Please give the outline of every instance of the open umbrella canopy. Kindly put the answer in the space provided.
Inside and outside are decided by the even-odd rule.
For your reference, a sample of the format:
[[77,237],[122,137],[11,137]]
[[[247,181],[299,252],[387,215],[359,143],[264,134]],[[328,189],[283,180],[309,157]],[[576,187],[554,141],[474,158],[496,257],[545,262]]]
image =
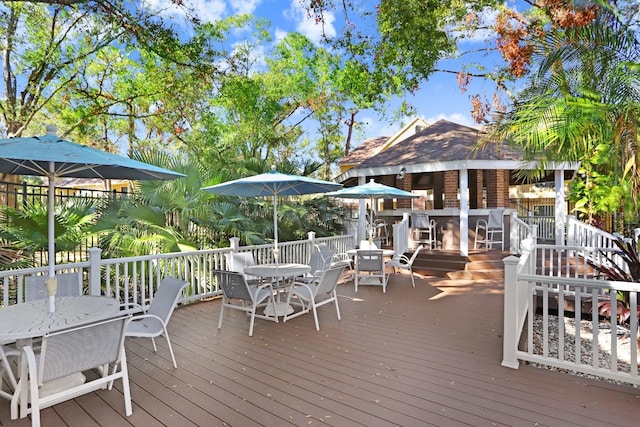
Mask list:
[[301,176],[286,174],[278,172],[273,168],[270,172],[238,179],[231,181],[204,188],[204,190],[215,194],[247,197],[274,196],[287,196],[320,193],[336,190],[342,187],[342,184]]
[[56,134],[56,126],[48,125],[47,130],[47,135],[34,137],[20,137],[4,139],[0,139],[0,172],[15,175],[26,175],[47,176],[49,181],[48,202],[48,240],[49,278],[55,277],[54,208],[56,178],[61,177],[93,178],[110,179],[115,178],[137,180],[165,180],[178,178],[185,175],[176,172],[118,155],[101,151],[96,149],[59,138]]
[[340,190],[326,193],[327,196],[356,199],[371,198],[384,198],[388,199],[395,198],[417,198],[420,196],[404,190],[378,183],[371,179],[368,183],[352,187],[344,188]]
[[[350,187],[327,193],[326,196],[336,197],[350,199],[371,199],[371,207],[374,208],[374,199],[380,198],[384,199],[403,198],[418,198],[419,195],[394,187],[378,183],[371,179],[368,183],[361,185]],[[371,223],[369,226],[370,232],[369,239],[373,240],[373,227]],[[365,224],[362,222],[364,218],[360,218],[361,224],[359,229],[364,230]]]
[[308,194],[323,193],[341,188],[342,184],[302,176],[280,173],[273,167],[270,172],[238,179],[231,181],[204,188],[205,191],[220,195],[251,197],[257,197],[268,196],[273,197],[274,225],[274,255],[277,261],[278,251],[277,206],[277,197]]
[[185,175],[176,172],[118,155],[102,151],[62,139],[55,135],[55,129],[48,127],[48,135],[33,137],[20,137],[5,139],[0,139],[0,173],[4,173],[16,175],[31,175],[86,178],[146,180],[161,180],[174,179]]

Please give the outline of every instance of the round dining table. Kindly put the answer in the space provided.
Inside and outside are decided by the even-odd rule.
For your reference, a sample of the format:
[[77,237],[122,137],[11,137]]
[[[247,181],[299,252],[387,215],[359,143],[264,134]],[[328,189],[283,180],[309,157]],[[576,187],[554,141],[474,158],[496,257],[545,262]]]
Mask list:
[[0,309],[0,343],[43,336],[47,333],[89,323],[113,316],[120,310],[120,303],[114,298],[82,295],[84,296],[56,297],[56,312],[50,313],[47,299],[36,300],[9,306]]
[[[270,263],[268,264],[259,264],[245,267],[245,274],[253,276],[257,276],[265,278],[270,278],[275,282],[281,284],[276,286],[282,289],[285,285],[285,279],[305,275],[311,271],[310,265],[295,263]],[[293,312],[293,308],[288,304],[280,300],[280,292],[278,291],[277,299],[274,308],[271,303],[265,307],[265,315],[270,316],[276,315],[279,316],[284,316]]]

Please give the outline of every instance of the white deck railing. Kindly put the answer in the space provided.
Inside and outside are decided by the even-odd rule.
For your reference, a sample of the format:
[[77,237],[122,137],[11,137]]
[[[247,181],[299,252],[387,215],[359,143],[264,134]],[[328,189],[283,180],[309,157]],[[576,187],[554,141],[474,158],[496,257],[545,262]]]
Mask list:
[[407,252],[409,248],[409,218],[408,214],[405,214],[400,222],[393,224],[392,228],[393,232],[393,243],[394,253],[398,255],[403,254]]
[[[537,245],[530,240],[523,243],[522,255],[518,258],[511,256],[505,259],[503,366],[517,369],[520,360],[612,379],[634,384],[640,384],[636,338],[638,329],[637,302],[638,283],[602,281],[590,266],[589,262],[605,262],[612,257],[610,251],[574,246],[561,247],[549,245]],[[629,317],[625,326],[626,338],[619,337],[618,332],[624,329],[618,323],[617,291],[629,292],[630,298],[628,309]],[[612,312],[609,321],[598,316],[600,303],[610,304]],[[567,308],[573,305],[574,316],[565,316]],[[581,318],[584,324],[577,323]]]
[[522,251],[521,244],[526,239],[530,238],[536,241],[537,237],[537,225],[530,225],[518,217],[517,212],[511,211],[509,238],[510,239],[509,248],[511,254],[520,254]]
[[[169,276],[183,278],[191,283],[184,293],[184,303],[221,294],[215,282],[213,271],[219,269],[226,269],[225,254],[232,252],[242,252],[251,251],[258,263],[273,262],[273,244],[242,247],[237,244],[237,240],[232,239],[232,247],[180,253],[173,253],[113,259],[101,259],[101,249],[93,248],[89,250],[89,260],[80,263],[56,265],[56,274],[71,272],[76,272],[82,278],[87,293],[91,295],[104,295],[117,298],[121,302],[133,302],[143,305],[149,302],[162,278]],[[323,242],[337,252],[344,252],[355,247],[355,236],[339,236],[315,238],[314,233],[310,233],[309,238],[301,241],[279,243],[279,261],[284,262],[307,263],[314,245]],[[24,279],[29,276],[47,274],[47,266],[43,267],[4,271],[0,271],[0,294],[3,306],[18,304],[24,301]]]
[[568,215],[566,225],[567,229],[566,236],[567,236],[566,243],[571,246],[579,246],[583,247],[604,249],[609,248],[617,248],[616,243],[615,245],[616,236],[600,229],[582,222],[574,216]]

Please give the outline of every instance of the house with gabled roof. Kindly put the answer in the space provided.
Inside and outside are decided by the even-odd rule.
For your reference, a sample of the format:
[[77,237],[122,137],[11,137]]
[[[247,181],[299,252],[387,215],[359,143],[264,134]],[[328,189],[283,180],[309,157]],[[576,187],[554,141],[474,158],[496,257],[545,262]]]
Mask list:
[[[393,137],[370,138],[339,162],[342,171],[336,180],[347,186],[362,184],[372,180],[419,194],[420,198],[416,200],[380,200],[375,207],[378,216],[386,217],[391,224],[406,214],[424,213],[436,220],[442,249],[459,250],[462,255],[468,255],[470,237],[474,237],[475,222],[481,218],[486,218],[490,210],[503,207],[508,212],[510,186],[519,184],[516,172],[523,169],[536,169],[536,163],[525,163],[521,153],[500,143],[488,143],[478,147],[489,136],[480,129],[458,124],[447,120],[440,120],[430,126],[422,120],[413,120]],[[556,186],[556,199],[561,198],[562,202],[556,202],[556,227],[564,226],[564,180],[574,172],[578,165],[562,163],[549,165],[547,169]],[[365,203],[360,201],[358,217],[363,218],[365,213]],[[358,235],[364,237],[364,222],[360,221]],[[507,244],[509,240],[507,234],[504,238]]]

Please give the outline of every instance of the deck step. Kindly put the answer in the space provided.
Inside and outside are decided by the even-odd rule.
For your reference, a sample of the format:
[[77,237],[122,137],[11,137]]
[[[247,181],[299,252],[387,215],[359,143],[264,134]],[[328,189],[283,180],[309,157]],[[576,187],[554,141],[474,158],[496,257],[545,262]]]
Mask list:
[[504,277],[504,264],[502,260],[509,254],[501,251],[492,251],[472,253],[467,256],[463,256],[456,252],[438,251],[422,251],[414,261],[413,270],[420,274],[442,277],[447,277],[451,279],[500,279]]

